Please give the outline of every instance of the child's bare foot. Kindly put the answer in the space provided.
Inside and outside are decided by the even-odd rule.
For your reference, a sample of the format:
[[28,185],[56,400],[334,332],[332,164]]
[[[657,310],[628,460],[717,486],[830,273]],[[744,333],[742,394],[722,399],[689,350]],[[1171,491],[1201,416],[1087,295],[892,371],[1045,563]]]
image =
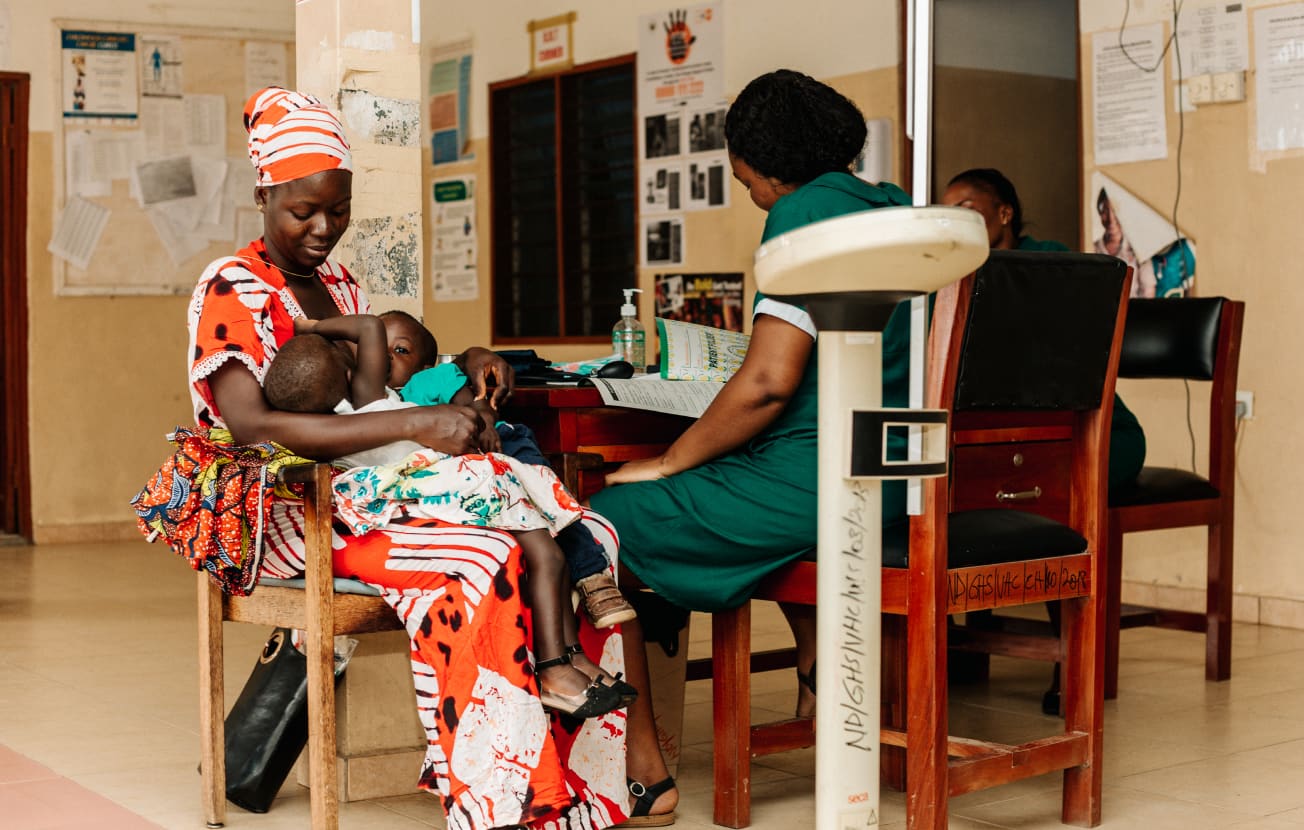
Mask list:
[[609,627],[635,619],[636,613],[620,591],[611,573],[605,570],[576,581],[576,588],[580,593],[584,609],[595,627],[600,629]]
[[623,706],[622,697],[612,686],[594,680],[585,673],[571,666],[571,654],[565,653],[561,656],[538,661],[535,668],[540,688],[540,699],[544,706],[578,718],[589,718],[605,714]]

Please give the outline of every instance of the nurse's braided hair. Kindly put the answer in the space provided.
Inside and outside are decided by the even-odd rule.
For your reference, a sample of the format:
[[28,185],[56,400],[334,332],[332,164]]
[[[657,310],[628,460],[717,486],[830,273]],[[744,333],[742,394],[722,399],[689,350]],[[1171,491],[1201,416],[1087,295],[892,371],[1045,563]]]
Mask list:
[[804,184],[827,172],[848,171],[863,148],[866,136],[866,125],[863,115],[853,102],[833,88],[799,72],[782,69],[754,78],[740,93],[728,110],[725,121],[725,134],[728,150],[762,176],[771,177],[788,184]]

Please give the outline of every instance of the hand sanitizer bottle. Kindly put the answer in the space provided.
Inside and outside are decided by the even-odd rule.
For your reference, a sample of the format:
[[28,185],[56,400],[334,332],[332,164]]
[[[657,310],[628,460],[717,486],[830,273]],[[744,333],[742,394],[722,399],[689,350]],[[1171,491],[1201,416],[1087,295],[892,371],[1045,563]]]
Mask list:
[[641,289],[623,289],[625,301],[621,308],[621,319],[613,328],[612,337],[613,351],[619,358],[632,364],[637,374],[646,370],[645,357],[645,331],[637,316],[637,310],[633,300],[633,293],[641,293]]

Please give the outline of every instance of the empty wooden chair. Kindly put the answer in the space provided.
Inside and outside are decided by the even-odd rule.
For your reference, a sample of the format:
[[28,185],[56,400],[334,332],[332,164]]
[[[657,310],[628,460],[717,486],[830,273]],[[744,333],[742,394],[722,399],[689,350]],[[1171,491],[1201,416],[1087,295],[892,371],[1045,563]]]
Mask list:
[[[1217,681],[1230,678],[1233,575],[1236,410],[1235,395],[1245,303],[1217,297],[1210,298],[1131,299],[1118,374],[1128,378],[1176,378],[1211,382],[1210,394],[1207,477],[1184,469],[1144,466],[1135,484],[1109,493],[1109,519],[1105,696],[1117,695],[1120,627],[1151,625],[1206,633],[1206,679]],[[1204,613],[1129,606],[1124,615],[1121,600],[1123,535],[1130,532],[1194,526],[1208,527],[1206,609]]]

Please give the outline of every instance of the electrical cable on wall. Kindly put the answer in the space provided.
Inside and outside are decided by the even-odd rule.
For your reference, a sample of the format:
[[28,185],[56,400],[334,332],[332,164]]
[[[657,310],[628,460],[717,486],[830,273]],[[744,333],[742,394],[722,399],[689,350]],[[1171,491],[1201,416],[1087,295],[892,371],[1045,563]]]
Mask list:
[[[1154,65],[1146,66],[1135,59],[1127,50],[1123,37],[1130,11],[1131,1],[1125,0],[1125,9],[1118,33],[1118,44],[1121,52],[1128,61],[1139,70],[1148,73],[1160,71],[1170,47],[1174,55],[1178,104],[1178,132],[1175,155],[1175,188],[1171,219],[1177,243],[1181,241],[1182,236],[1178,222],[1178,213],[1182,190],[1182,160],[1184,141],[1184,115],[1183,86],[1184,80],[1178,31],[1180,15],[1184,0],[1174,0],[1172,15],[1172,31]],[[1191,471],[1198,474],[1196,468],[1196,439],[1193,427],[1191,409],[1191,393],[1189,380],[1184,379],[1186,406],[1186,424],[1190,441],[1190,453]],[[1182,256],[1181,261],[1184,270],[1186,266],[1186,259]]]

